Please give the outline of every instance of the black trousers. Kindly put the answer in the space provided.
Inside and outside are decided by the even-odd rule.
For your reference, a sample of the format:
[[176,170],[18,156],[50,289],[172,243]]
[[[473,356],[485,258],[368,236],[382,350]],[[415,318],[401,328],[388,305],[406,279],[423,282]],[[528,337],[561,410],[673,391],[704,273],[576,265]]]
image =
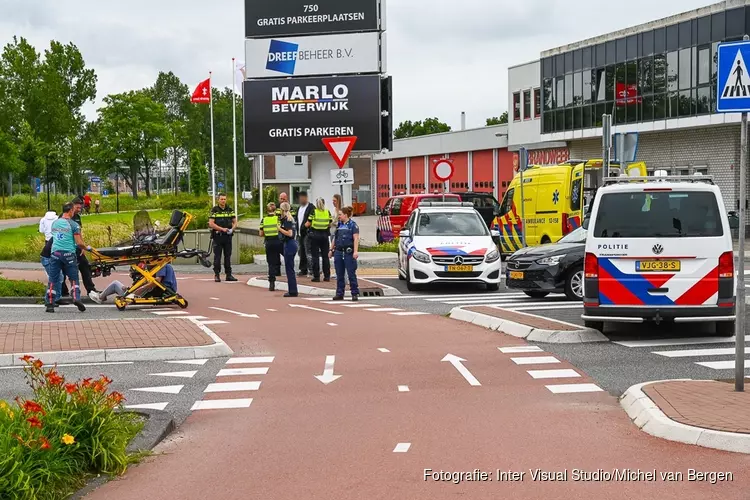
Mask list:
[[300,274],[307,274],[311,271],[310,267],[312,267],[312,258],[311,243],[310,232],[298,235],[298,244],[299,246],[298,253],[300,260],[299,269],[300,267]]
[[314,278],[319,279],[320,277],[320,261],[322,257],[323,274],[325,279],[330,279],[331,271],[330,261],[328,255],[330,247],[329,240],[329,231],[317,231],[313,230],[309,235],[312,255],[312,271]]
[[81,279],[85,288],[88,294],[96,289],[93,281],[92,274],[89,261],[87,259],[83,254],[83,252],[77,253],[78,266],[80,273]]
[[231,275],[232,271],[231,266],[232,242],[232,237],[217,236],[213,240],[214,263],[213,270],[216,275],[220,274],[221,270],[221,257],[223,252],[224,258],[224,267],[226,275]]
[[275,282],[277,276],[279,276],[281,272],[281,257],[283,250],[283,242],[277,237],[265,239],[265,250],[268,267],[268,276],[270,282]]

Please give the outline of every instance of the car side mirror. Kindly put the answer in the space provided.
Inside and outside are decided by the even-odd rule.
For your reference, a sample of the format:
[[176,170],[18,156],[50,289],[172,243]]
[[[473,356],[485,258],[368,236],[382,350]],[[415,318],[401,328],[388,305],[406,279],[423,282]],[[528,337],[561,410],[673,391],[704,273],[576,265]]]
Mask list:
[[382,215],[382,210],[380,206],[377,206],[375,211],[376,215]]
[[499,238],[500,236],[500,231],[493,229],[490,231],[491,233],[492,238]]
[[586,218],[584,221],[582,225],[583,229],[588,230],[589,224],[590,219]]
[[409,238],[410,236],[410,231],[407,229],[402,229],[399,233],[399,238]]

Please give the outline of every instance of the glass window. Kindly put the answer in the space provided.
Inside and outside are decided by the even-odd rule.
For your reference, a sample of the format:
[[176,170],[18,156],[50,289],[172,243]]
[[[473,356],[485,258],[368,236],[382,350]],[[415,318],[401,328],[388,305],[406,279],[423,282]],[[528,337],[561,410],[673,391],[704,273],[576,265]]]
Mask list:
[[678,112],[680,117],[690,116],[692,113],[692,108],[691,90],[686,90],[679,93],[679,110]]
[[639,80],[640,93],[646,95],[653,93],[653,58],[649,57],[639,60],[639,72],[640,82]]
[[711,40],[716,42],[720,42],[724,40],[725,36],[725,12],[719,12],[711,15]]
[[697,47],[693,47],[689,50],[691,50],[691,87],[693,88],[697,86],[698,75],[697,68],[698,61],[697,52]]
[[589,46],[582,49],[582,69],[586,70],[592,68],[592,59],[593,47]]
[[557,109],[555,116],[555,131],[560,132],[565,131],[565,109]]
[[679,93],[675,91],[676,92],[669,92],[667,95],[667,118],[678,118],[680,105]]
[[626,49],[626,38],[621,38],[616,40],[616,58],[617,56],[616,62],[625,61],[627,56]]
[[654,31],[646,31],[641,34],[641,54],[645,56],[650,55],[654,53]]
[[641,111],[641,121],[652,121],[654,118],[653,102],[654,98],[653,96],[645,96],[642,98]]
[[663,238],[690,237],[716,237],[724,235],[720,213],[715,196],[712,192],[698,191],[671,191],[650,193],[640,192],[604,194],[601,198],[594,226],[595,238],[650,238],[659,237]]
[[687,48],[692,45],[691,26],[691,21],[683,21],[678,26],[679,48]]
[[553,69],[553,59],[550,57],[546,58],[545,57],[542,61],[543,77],[548,78],[554,76]]
[[506,214],[511,211],[513,200],[514,192],[515,188],[510,188],[506,193],[504,197],[500,206],[499,215],[501,216]]
[[573,100],[573,104],[577,106],[581,105],[583,100],[583,85],[582,74],[583,73],[579,72],[574,74],[573,83],[574,93]]
[[594,109],[594,114],[592,118],[595,127],[602,127],[602,116],[607,113],[607,104],[599,104],[591,108]]
[[513,94],[513,121],[517,121],[521,120],[521,112],[520,93],[517,92]]
[[626,41],[627,49],[626,48],[627,53],[626,56],[628,60],[638,58],[638,39],[637,35],[632,35],[627,37]]
[[691,88],[691,48],[679,50],[679,74],[678,81],[680,90],[689,89]]
[[616,61],[616,44],[614,40],[606,42],[606,64],[614,64]]
[[711,40],[711,20],[710,16],[705,16],[698,19],[697,22],[697,37],[696,44],[702,44],[709,43]]
[[679,49],[678,36],[678,25],[674,24],[676,25],[666,26],[666,51],[672,51]]
[[555,57],[555,76],[563,75],[565,73],[564,56],[563,54],[560,54]]
[[569,73],[573,71],[573,53],[574,52],[570,51],[564,54],[565,60],[565,73]]
[[605,84],[606,100],[609,101],[614,101],[615,87],[615,66],[608,66],[607,68]]
[[653,97],[653,110],[654,120],[664,120],[667,116],[666,95],[662,93],[663,94],[655,94]]
[[544,110],[547,111],[553,109],[553,80],[550,78],[548,78],[543,80],[543,90]]
[[554,112],[549,111],[543,114],[542,123],[543,130],[545,134],[555,132],[554,121]]
[[726,28],[725,39],[731,39],[737,37],[741,38],[745,33],[745,20],[744,7],[726,10]]
[[583,128],[590,128],[593,126],[592,123],[592,106],[584,106],[583,109]]
[[711,112],[710,103],[710,93],[711,89],[708,87],[703,87],[698,89],[697,90],[697,114],[708,114]]
[[[558,243],[585,243],[588,231],[581,226],[570,233],[559,240],[558,239]],[[580,202],[577,208],[572,210],[580,210]],[[574,182],[580,183],[580,179]]]
[[659,28],[654,30],[654,54],[660,54],[666,52],[666,28]]
[[698,51],[697,72],[697,81],[698,85],[701,85],[710,83],[710,71],[711,65],[710,57],[711,51],[709,47],[703,47]]
[[677,90],[678,86],[678,52],[671,52],[667,54],[667,89],[671,91]]
[[523,108],[524,116],[523,114],[524,119],[531,119],[531,91],[527,90],[523,92]]
[[402,206],[403,200],[402,198],[394,198],[391,210],[390,215],[400,215],[401,210]]
[[712,98],[711,100],[712,112],[714,108],[716,101],[717,72],[718,53],[717,49],[719,42],[712,43],[712,59],[711,82],[711,86]]
[[667,65],[667,61],[665,55],[654,56],[653,64],[654,80],[654,94],[663,93],[666,91]]
[[594,58],[595,59],[593,65],[596,66],[602,66],[606,65],[606,48],[604,43],[602,43],[597,45],[596,44]]
[[582,107],[578,107],[573,109],[573,128],[579,131],[582,127]]
[[534,118],[538,118],[540,116],[541,112],[541,103],[540,90],[541,89],[537,88],[533,90],[534,104]]
[[583,71],[582,81],[583,79],[583,104],[590,104],[592,101],[592,83],[596,77],[596,70],[590,71]]
[[626,80],[627,75],[626,70],[627,69],[625,64],[618,64],[616,67],[616,79],[615,98],[617,106],[624,106],[626,102],[627,93],[626,88],[627,83]]
[[592,71],[593,79],[594,79],[593,84],[593,100],[596,102],[602,102],[606,100],[605,88],[606,76],[606,68],[599,68]]
[[570,109],[565,110],[565,129],[568,130],[573,130],[573,109],[568,108]]
[[470,212],[442,212],[420,213],[415,230],[415,235],[422,236],[439,236],[443,237],[452,236],[484,236],[489,234],[488,229],[486,224],[476,211]]
[[563,104],[564,96],[564,81],[563,77],[557,77],[556,82],[555,106],[555,108],[559,108],[563,107],[564,103]]
[[582,51],[583,50],[580,49],[573,51],[573,68],[572,66],[573,71],[580,71],[582,68]]
[[581,206],[582,192],[582,179],[578,179],[572,182],[571,197],[571,210],[576,211],[580,210]]
[[573,75],[568,73],[565,77],[565,86],[564,90],[565,94],[564,103],[565,106],[570,106],[573,102]]

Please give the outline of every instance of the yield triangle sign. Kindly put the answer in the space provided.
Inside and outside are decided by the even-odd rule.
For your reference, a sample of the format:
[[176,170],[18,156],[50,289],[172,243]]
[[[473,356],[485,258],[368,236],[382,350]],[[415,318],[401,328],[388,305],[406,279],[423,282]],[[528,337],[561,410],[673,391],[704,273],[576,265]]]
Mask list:
[[339,168],[343,168],[352,150],[357,139],[357,136],[349,136],[345,137],[335,137],[323,138],[322,141],[339,167]]

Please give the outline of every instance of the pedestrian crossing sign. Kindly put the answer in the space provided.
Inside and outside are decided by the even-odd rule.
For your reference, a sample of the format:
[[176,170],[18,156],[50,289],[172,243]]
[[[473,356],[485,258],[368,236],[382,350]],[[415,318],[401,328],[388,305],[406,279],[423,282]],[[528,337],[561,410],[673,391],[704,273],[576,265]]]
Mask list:
[[750,75],[746,61],[750,62],[750,40],[740,42],[719,43],[718,50],[717,112],[725,113],[750,112]]

